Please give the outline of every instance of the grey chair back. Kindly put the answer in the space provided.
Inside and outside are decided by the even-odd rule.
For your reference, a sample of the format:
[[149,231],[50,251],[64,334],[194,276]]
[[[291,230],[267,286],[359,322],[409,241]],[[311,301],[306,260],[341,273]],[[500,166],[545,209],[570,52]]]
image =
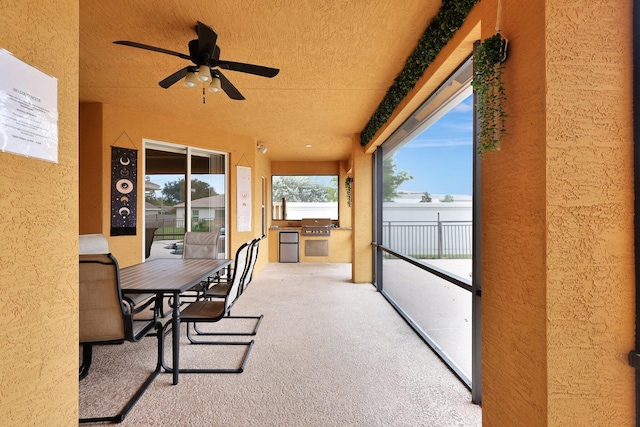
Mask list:
[[203,232],[186,232],[184,237],[183,252],[183,258],[198,259],[216,259],[218,255],[217,243],[219,234],[217,233]]

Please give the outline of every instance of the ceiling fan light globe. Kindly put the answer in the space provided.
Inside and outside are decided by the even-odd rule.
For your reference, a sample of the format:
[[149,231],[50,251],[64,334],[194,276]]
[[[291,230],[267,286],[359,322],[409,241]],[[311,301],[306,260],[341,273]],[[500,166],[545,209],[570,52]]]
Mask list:
[[186,75],[184,82],[184,86],[190,88],[195,88],[198,84],[196,76],[194,72],[188,72]]
[[212,77],[210,68],[206,65],[201,65],[199,68],[198,75],[198,79],[203,82],[206,82],[211,81]]
[[221,90],[221,84],[220,79],[216,76],[217,77],[213,77],[209,86],[208,90],[213,93],[219,93]]

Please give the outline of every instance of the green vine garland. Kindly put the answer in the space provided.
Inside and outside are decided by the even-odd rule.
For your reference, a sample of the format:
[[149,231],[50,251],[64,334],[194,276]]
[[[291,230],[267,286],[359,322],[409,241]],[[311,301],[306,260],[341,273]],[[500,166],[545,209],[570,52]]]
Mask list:
[[474,53],[474,76],[471,84],[476,93],[477,99],[476,107],[480,129],[479,136],[478,154],[482,156],[486,152],[499,151],[501,138],[506,133],[505,124],[506,114],[504,110],[505,93],[502,79],[503,75],[502,64],[506,57],[507,41],[498,33],[486,39],[479,45]]
[[441,9],[426,28],[414,51],[405,63],[404,69],[396,78],[393,85],[389,89],[385,97],[361,133],[361,146],[369,143],[377,131],[385,124],[399,104],[413,88],[426,69],[459,28],[472,8],[480,0],[443,0]]
[[352,201],[352,191],[351,185],[353,181],[352,177],[347,176],[345,180],[345,187],[347,198],[347,203],[349,207],[351,207]]

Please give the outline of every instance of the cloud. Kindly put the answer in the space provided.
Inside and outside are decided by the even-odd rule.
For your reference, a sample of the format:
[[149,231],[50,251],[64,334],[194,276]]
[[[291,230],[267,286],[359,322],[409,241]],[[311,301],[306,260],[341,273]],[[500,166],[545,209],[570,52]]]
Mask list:
[[466,146],[471,146],[473,141],[472,142],[472,138],[430,138],[426,137],[422,138],[420,136],[411,141],[411,148],[422,148],[443,147]]
[[462,102],[450,110],[450,112],[455,113],[465,113],[470,112],[474,110],[473,104],[472,103]]
[[[472,119],[464,118],[460,118],[450,117],[438,123],[439,130],[437,131],[441,132],[445,129],[454,132],[463,133],[471,135],[473,131],[473,123]],[[429,132],[428,128],[425,132]]]

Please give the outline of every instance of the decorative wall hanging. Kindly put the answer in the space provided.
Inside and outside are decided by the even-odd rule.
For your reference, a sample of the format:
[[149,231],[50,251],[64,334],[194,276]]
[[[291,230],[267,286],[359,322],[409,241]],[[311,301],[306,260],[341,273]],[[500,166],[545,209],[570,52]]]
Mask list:
[[111,193],[111,236],[136,235],[137,209],[137,150],[116,147],[112,147]]
[[251,200],[251,167],[241,166],[236,166],[236,172],[237,194],[236,198],[237,202],[237,232],[250,232],[251,230],[252,207]]

